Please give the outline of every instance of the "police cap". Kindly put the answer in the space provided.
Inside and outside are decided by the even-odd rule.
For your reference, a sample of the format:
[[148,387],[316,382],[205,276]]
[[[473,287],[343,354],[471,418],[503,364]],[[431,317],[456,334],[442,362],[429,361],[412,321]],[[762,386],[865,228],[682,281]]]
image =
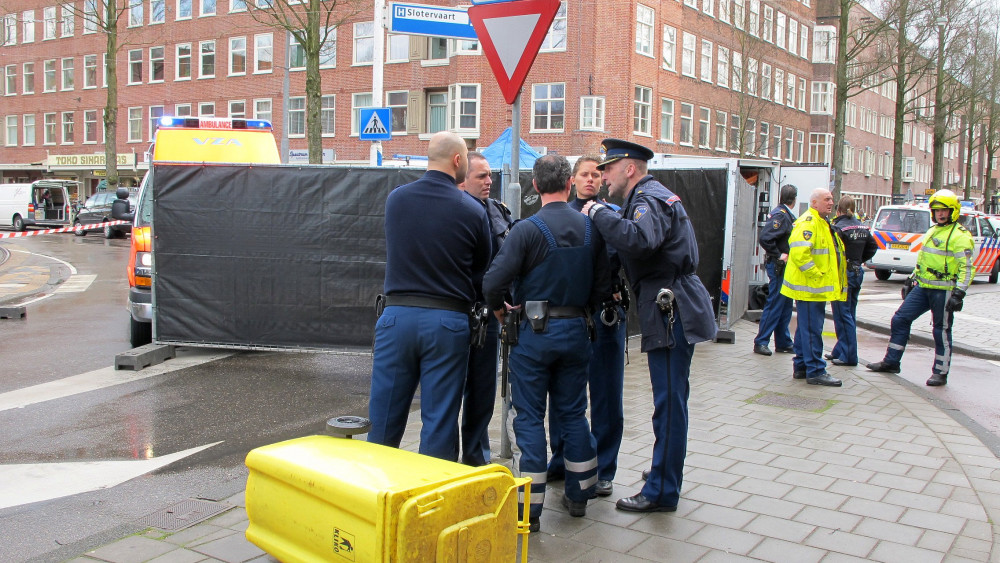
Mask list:
[[652,159],[654,155],[653,151],[641,145],[619,139],[609,138],[602,142],[601,149],[604,154],[604,160],[597,165],[598,170],[603,170],[605,166],[621,159],[632,159],[646,161]]

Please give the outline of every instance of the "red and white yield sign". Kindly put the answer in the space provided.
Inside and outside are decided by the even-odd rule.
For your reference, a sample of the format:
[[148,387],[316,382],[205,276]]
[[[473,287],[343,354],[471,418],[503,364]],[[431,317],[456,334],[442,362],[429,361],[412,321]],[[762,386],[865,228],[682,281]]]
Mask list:
[[513,104],[530,69],[560,6],[560,0],[514,0],[505,2],[475,5],[468,8],[468,15],[507,103]]

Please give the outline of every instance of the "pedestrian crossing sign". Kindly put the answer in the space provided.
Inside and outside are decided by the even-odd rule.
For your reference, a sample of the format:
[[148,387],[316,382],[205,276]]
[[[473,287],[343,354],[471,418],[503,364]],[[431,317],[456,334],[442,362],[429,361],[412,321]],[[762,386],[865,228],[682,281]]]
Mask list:
[[392,122],[391,115],[391,108],[364,108],[360,110],[360,117],[359,121],[361,125],[360,136],[360,140],[387,140],[391,139],[391,126]]

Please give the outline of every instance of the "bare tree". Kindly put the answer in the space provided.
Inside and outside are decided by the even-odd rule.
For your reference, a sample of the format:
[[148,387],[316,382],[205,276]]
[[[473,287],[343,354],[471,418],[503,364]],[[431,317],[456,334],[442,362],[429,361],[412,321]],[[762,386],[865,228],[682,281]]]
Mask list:
[[772,150],[770,138],[757,138],[761,122],[771,122],[778,109],[771,101],[776,95],[773,76],[766,74],[764,70],[772,67],[767,61],[770,45],[761,38],[763,23],[744,12],[739,12],[734,5],[732,18],[735,29],[736,42],[730,56],[730,61],[733,71],[729,91],[732,101],[730,107],[734,108],[730,124],[729,148],[736,151],[742,157],[755,156]]
[[972,37],[972,55],[967,68],[967,86],[968,92],[964,121],[964,132],[966,139],[964,183],[964,198],[970,201],[973,176],[973,157],[982,146],[985,121],[989,108],[987,102],[989,76],[992,70],[990,57],[983,57],[986,50],[992,50],[989,46],[991,36],[985,31],[982,18],[978,18],[973,22]]
[[[985,84],[983,90],[983,102],[986,107],[985,117],[983,124],[982,142],[985,160],[984,184],[983,189],[984,209],[992,213],[998,212],[992,205],[993,186],[991,181],[993,170],[993,161],[1000,149],[1000,37],[993,33],[989,40],[990,45],[985,56],[987,60]],[[990,21],[995,21],[995,14]]]

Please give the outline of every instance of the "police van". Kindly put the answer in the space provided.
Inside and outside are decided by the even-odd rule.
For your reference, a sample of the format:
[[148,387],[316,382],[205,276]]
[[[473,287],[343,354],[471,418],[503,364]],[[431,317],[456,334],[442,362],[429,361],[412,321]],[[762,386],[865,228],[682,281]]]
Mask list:
[[[878,246],[877,252],[867,265],[874,270],[876,278],[883,281],[889,279],[892,273],[911,274],[915,268],[918,254],[922,246],[922,239],[931,226],[931,214],[928,204],[889,205],[879,208],[872,225],[872,234]],[[962,207],[958,222],[971,233],[975,242],[973,259],[977,275],[989,275],[989,283],[997,283],[1000,272],[1000,234],[994,228],[987,215],[978,211]]]
[[[152,163],[180,163],[198,166],[206,163],[221,164],[280,164],[280,157],[270,122],[263,120],[165,116],[160,118],[151,149]],[[152,339],[153,302],[152,295],[153,247],[153,193],[154,169],[152,165],[141,183],[136,208],[132,210],[119,203],[112,211],[114,219],[132,220],[131,246],[127,272],[129,287],[128,307],[130,314],[130,342],[135,347],[150,343]],[[127,200],[130,192],[125,188],[118,188],[116,194],[119,200]]]

